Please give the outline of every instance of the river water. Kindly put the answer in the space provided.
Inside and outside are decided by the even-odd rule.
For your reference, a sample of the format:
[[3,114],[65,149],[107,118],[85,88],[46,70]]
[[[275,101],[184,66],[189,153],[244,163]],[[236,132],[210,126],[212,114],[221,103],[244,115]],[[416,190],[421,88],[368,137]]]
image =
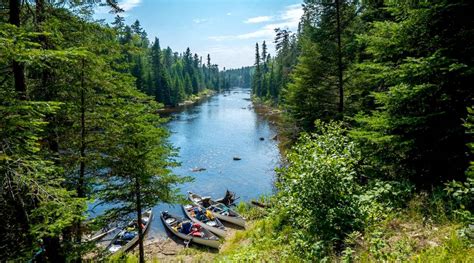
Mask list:
[[[272,194],[275,173],[274,169],[279,165],[280,157],[277,141],[272,139],[276,134],[276,130],[265,117],[257,114],[252,107],[250,99],[250,90],[236,88],[225,93],[220,93],[191,106],[186,107],[169,115],[170,121],[166,124],[171,132],[169,140],[175,147],[179,148],[179,155],[177,159],[182,165],[173,169],[174,174],[192,176],[195,181],[178,186],[183,194],[190,191],[215,198],[222,197],[228,188],[241,198],[237,201],[248,201],[263,195]],[[161,238],[166,236],[165,229],[159,217],[160,211],[165,211],[185,217],[180,205],[174,205],[160,204],[153,208],[154,218],[147,239]],[[193,172],[192,168],[205,168],[206,170],[199,172]],[[240,161],[233,160],[234,155],[240,157]],[[260,140],[261,136],[264,140]]]

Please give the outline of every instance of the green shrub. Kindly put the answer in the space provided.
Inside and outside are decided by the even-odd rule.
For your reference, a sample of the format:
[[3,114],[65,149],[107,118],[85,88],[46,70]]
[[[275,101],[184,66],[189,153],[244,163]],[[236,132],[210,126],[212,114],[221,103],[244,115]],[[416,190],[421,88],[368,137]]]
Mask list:
[[331,252],[334,247],[340,245],[348,233],[361,228],[364,220],[359,196],[362,189],[357,182],[358,178],[356,172],[361,156],[360,152],[356,146],[346,135],[341,123],[334,122],[324,123],[318,121],[316,124],[318,132],[313,134],[303,134],[299,141],[287,155],[288,166],[278,171],[278,183],[279,195],[277,208],[284,216],[294,230],[292,244],[296,251],[310,257],[323,257]]
[[419,254],[413,257],[412,262],[474,262],[474,251],[472,242],[465,238],[458,236],[456,232],[452,232],[449,237],[442,245],[430,248],[423,251]]

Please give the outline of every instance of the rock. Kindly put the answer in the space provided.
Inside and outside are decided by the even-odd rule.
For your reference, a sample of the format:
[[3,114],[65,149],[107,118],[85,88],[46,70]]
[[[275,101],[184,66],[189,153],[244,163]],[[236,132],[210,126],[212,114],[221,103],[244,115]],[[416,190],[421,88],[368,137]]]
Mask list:
[[235,156],[234,155],[233,160],[237,161],[242,159],[241,158],[237,156]]
[[278,138],[276,134],[275,136],[273,136],[272,140],[277,140]]
[[207,169],[200,167],[194,167],[196,168],[192,168],[191,171],[194,172],[199,172],[204,171]]
[[435,247],[439,246],[436,242],[432,241],[427,241],[427,244],[431,247]]
[[264,137],[260,137],[260,139],[259,137],[260,141],[264,141]]

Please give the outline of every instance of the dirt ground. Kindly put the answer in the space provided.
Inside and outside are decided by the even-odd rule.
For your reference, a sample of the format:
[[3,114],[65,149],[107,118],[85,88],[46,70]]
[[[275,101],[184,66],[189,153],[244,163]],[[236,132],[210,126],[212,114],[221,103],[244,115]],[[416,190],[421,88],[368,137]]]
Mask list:
[[[164,238],[153,238],[146,241],[144,245],[145,256],[147,262],[186,262],[184,263],[193,262],[209,262],[213,260],[218,253],[226,248],[226,241],[221,246],[220,250],[212,249],[193,244],[190,244],[187,249],[183,241],[173,236],[169,236]],[[226,240],[232,239],[236,232],[241,229],[227,227],[229,233]],[[138,247],[135,247],[133,251],[134,254],[138,255]]]

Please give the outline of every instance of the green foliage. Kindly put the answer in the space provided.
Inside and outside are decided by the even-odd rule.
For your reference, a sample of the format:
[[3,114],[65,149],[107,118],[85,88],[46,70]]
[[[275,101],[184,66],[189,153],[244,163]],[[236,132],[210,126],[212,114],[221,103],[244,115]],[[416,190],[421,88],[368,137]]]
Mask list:
[[222,250],[219,256],[213,261],[218,262],[266,262],[270,261],[287,262],[304,262],[301,258],[293,252],[288,244],[291,239],[291,233],[292,229],[289,227],[281,228],[279,218],[272,216],[257,221],[244,232],[237,232],[233,238],[227,242],[228,246]]
[[227,81],[227,88],[238,87],[249,89],[251,88],[251,75],[254,69],[254,67],[241,67],[243,68],[235,69],[228,69],[223,72],[223,78],[228,80]]
[[[162,106],[139,91],[149,92],[152,85],[148,56],[149,42],[138,21],[127,28],[119,18],[112,28],[91,21],[88,15],[96,2],[66,2],[59,6],[55,1],[41,1],[42,5],[35,6],[35,20],[30,19],[21,13],[20,27],[0,22],[0,62],[3,74],[0,80],[0,132],[1,216],[4,220],[0,230],[5,235],[0,244],[2,248],[0,255],[7,260],[29,260],[38,251],[36,260],[61,262],[78,260],[91,245],[81,242],[84,229],[98,226],[84,226],[83,222],[87,216],[86,203],[103,196],[103,201],[119,202],[123,200],[121,214],[126,214],[134,208],[139,195],[144,209],[153,206],[159,201],[172,202],[176,196],[175,185],[188,180],[171,174],[169,168],[177,164],[172,159],[176,153],[167,141],[168,134],[161,119],[156,113]],[[164,81],[160,92],[166,105],[177,104],[187,97],[180,81],[177,93],[169,94],[170,74],[183,79],[181,72],[174,70],[182,61],[168,49],[158,56],[158,63],[153,66],[167,69],[158,71]],[[124,185],[114,189],[108,187],[123,179],[138,179],[141,189],[137,190]],[[26,91],[18,90],[20,75],[24,76]],[[21,11],[29,12],[29,6],[24,4]],[[202,74],[198,69],[193,75]],[[127,197],[118,192],[123,190]],[[114,1],[107,1],[113,6]]]
[[[465,151],[465,136],[462,121],[466,116],[466,108],[471,103],[468,98],[472,98],[472,91],[469,87],[468,76],[472,75],[467,58],[472,56],[471,51],[452,49],[458,41],[456,34],[470,34],[463,28],[468,18],[463,15],[468,5],[462,1],[453,3],[446,1],[436,1],[432,4],[402,5],[394,5],[392,11],[396,19],[372,23],[372,28],[359,38],[366,47],[365,52],[371,58],[356,66],[364,79],[372,81],[367,87],[373,96],[376,107],[370,114],[360,113],[355,119],[359,126],[350,134],[364,145],[364,154],[369,157],[373,166],[388,178],[397,178],[408,179],[422,187],[430,187],[450,180],[463,178],[467,162]],[[438,33],[446,27],[444,20],[449,16],[456,16],[455,20],[450,21],[452,32],[443,31],[441,39]]]
[[309,258],[316,256],[321,257],[327,255],[332,250],[332,246],[340,244],[347,234],[361,228],[363,221],[363,215],[361,211],[361,203],[358,197],[362,188],[357,184],[357,166],[361,156],[355,144],[345,135],[345,131],[340,123],[332,122],[325,124],[321,122],[315,122],[319,133],[309,134],[303,134],[297,144],[287,156],[288,166],[279,170],[278,175],[279,180],[278,184],[279,194],[278,205],[294,231],[292,235],[296,251]]
[[[472,258],[472,246],[466,237],[471,233],[453,222],[472,223],[473,200],[472,157],[466,153],[472,146],[472,70],[473,52],[472,33],[473,21],[468,15],[474,6],[471,2],[462,0],[455,1],[439,0],[427,2],[409,1],[329,1],[307,0],[304,6],[304,13],[294,43],[286,30],[276,30],[277,57],[271,61],[271,71],[262,74],[265,62],[257,49],[253,90],[254,96],[264,99],[273,96],[272,87],[277,87],[280,103],[299,128],[309,130],[317,119],[328,121],[344,117],[352,127],[347,131],[335,132],[323,125],[319,135],[304,135],[287,158],[287,166],[278,173],[279,204],[274,212],[281,219],[277,225],[279,230],[286,226],[294,230],[289,242],[295,252],[308,257],[321,259],[333,252],[344,255],[341,259],[349,261],[466,261]],[[288,65],[282,60],[291,56],[291,50],[296,51],[298,59]],[[443,233],[457,231],[462,233],[440,240]],[[447,228],[439,231],[432,224],[445,224]],[[429,240],[419,241],[419,235]]]
[[[318,49],[316,44],[306,39],[301,39],[301,45],[302,49],[301,54],[298,59],[298,63],[293,70],[291,77],[291,81],[288,85],[285,100],[287,104],[288,112],[299,126],[307,129],[314,124],[315,119],[329,120],[334,117],[337,111],[337,94],[324,79],[326,78],[323,72],[327,69],[327,65],[323,62],[323,58]],[[320,63],[315,63],[315,61],[320,61]]]
[[[415,260],[423,262],[440,262],[448,258],[452,258],[462,262],[468,262],[473,253],[472,240],[461,234],[462,226],[451,218],[444,219],[446,208],[438,205],[447,203],[444,199],[440,201],[439,196],[442,192],[438,194],[430,194],[426,193],[416,194],[407,201],[407,207],[403,209],[386,209],[381,213],[382,217],[369,221],[363,231],[356,231],[348,235],[344,242],[346,247],[340,258],[357,262],[375,262],[384,261],[411,262]],[[434,256],[427,256],[427,251]]]
[[58,109],[59,103],[29,102],[11,99],[0,104],[0,135],[2,139],[0,145],[0,170],[1,176],[0,215],[4,223],[0,228],[6,237],[2,239],[2,256],[13,256],[18,259],[27,258],[31,255],[32,249],[36,247],[36,240],[46,237],[56,236],[66,227],[70,226],[74,220],[82,218],[76,211],[83,211],[85,204],[85,199],[73,199],[74,193],[63,188],[61,184],[65,181],[60,175],[60,168],[46,158],[47,154],[41,146],[40,141],[44,137],[45,119],[45,114],[54,114]]
[[289,76],[295,63],[296,63],[298,45],[296,35],[285,29],[276,28],[275,31],[277,35],[275,39],[277,55],[273,58],[267,51],[267,47],[265,41],[262,44],[262,51],[260,54],[258,47],[258,42],[256,46],[255,62],[254,71],[252,75],[251,82],[252,91],[253,95],[264,100],[269,99],[275,104],[279,102],[282,98],[280,96],[289,80]]
[[410,260],[420,262],[470,262],[474,261],[474,250],[472,247],[472,242],[465,238],[459,236],[453,231],[442,245],[431,248],[426,249],[419,254],[411,258]]
[[[140,196],[143,209],[152,207],[159,202],[166,202],[171,203],[177,200],[177,190],[173,186],[189,180],[172,174],[169,169],[178,164],[172,159],[177,153],[167,141],[168,133],[163,126],[163,120],[156,114],[157,104],[144,97],[138,97],[139,101],[135,103],[127,103],[121,106],[119,111],[115,111],[116,121],[115,126],[108,138],[113,140],[111,146],[107,151],[106,166],[110,170],[103,178],[103,188],[98,191],[99,199],[104,203],[118,203],[122,205],[108,210],[114,218],[122,217],[136,210],[137,194]],[[137,192],[135,183],[138,179],[140,186],[140,193]]]
[[268,210],[258,207],[255,206],[248,203],[242,202],[240,202],[237,206],[236,208],[237,212],[246,218],[246,220],[253,220],[262,218],[266,215],[268,214]]
[[203,63],[201,58],[196,54],[192,54],[189,48],[181,54],[175,53],[168,47],[162,51],[159,43],[159,39],[155,37],[154,41],[150,44],[146,33],[141,26],[138,20],[130,26],[124,25],[122,17],[116,16],[113,26],[117,39],[121,46],[117,48],[121,53],[121,57],[117,59],[120,71],[130,73],[135,79],[135,85],[141,91],[155,98],[155,100],[167,106],[177,106],[191,96],[197,94],[206,89],[218,91],[218,90],[228,88],[224,72],[219,71],[218,65],[211,63],[209,54],[207,65]]

